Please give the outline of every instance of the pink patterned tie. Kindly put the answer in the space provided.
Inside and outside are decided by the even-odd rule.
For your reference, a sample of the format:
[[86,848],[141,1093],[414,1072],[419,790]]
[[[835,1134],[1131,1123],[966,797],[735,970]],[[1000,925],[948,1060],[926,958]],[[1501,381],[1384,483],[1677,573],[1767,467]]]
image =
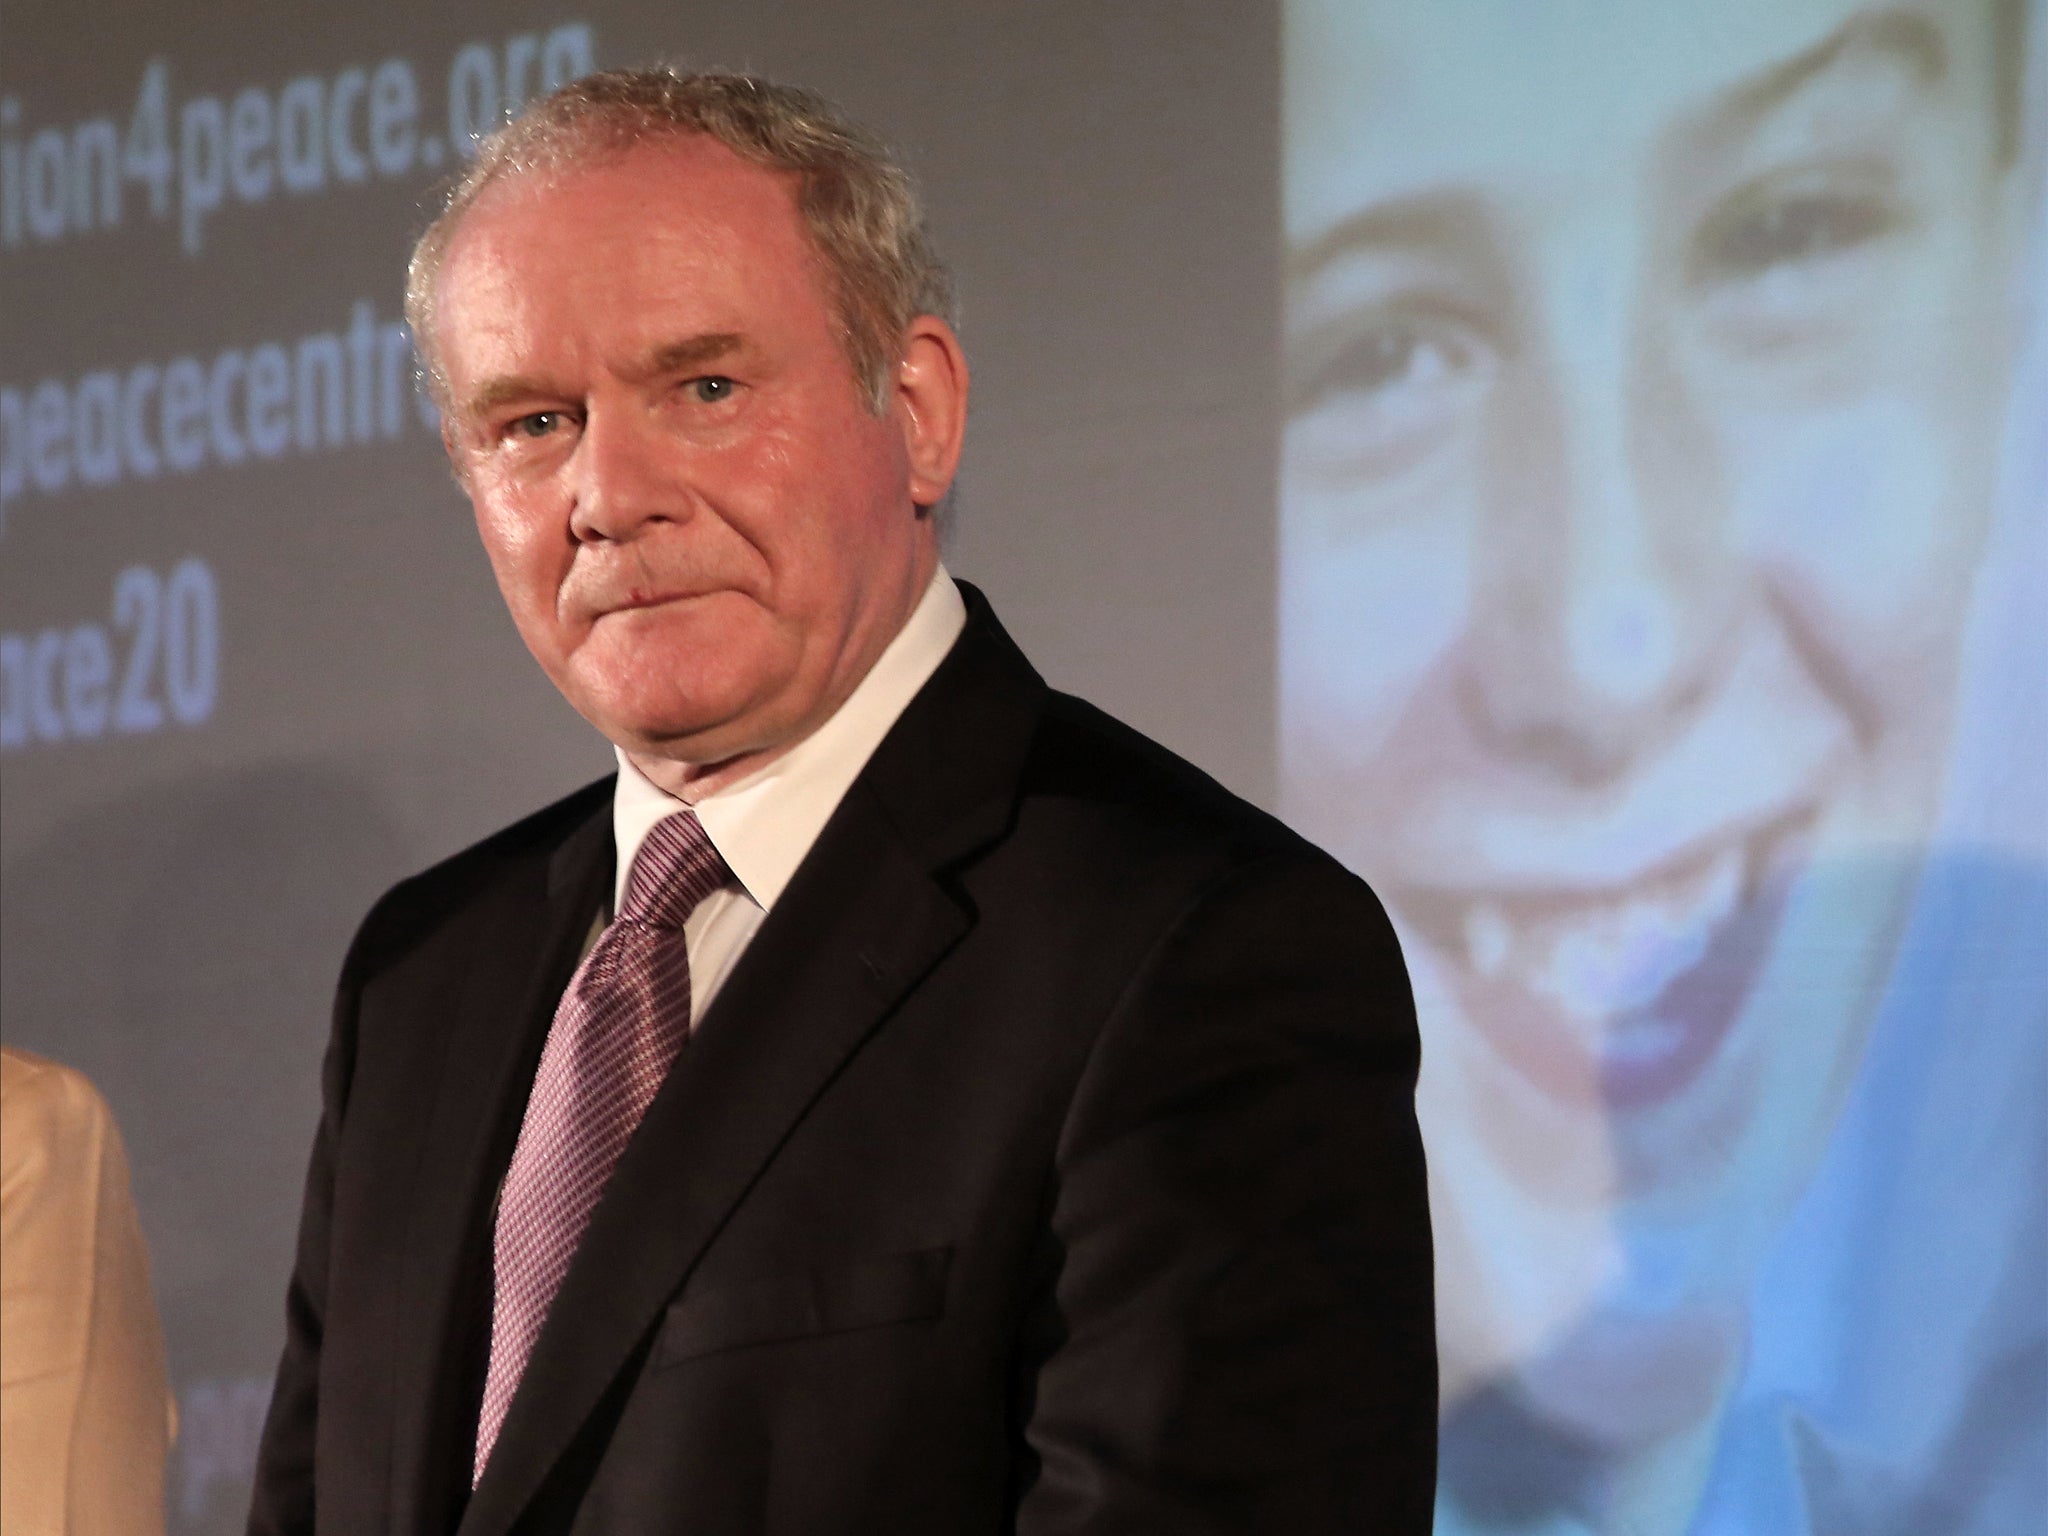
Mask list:
[[701,900],[730,881],[730,872],[693,813],[686,810],[657,822],[635,856],[621,908],[577,969],[553,1018],[499,1202],[494,1241],[494,1298],[490,1354],[477,1434],[474,1476],[480,1478],[547,1312],[611,1172],[689,1032],[693,1000],[683,924]]

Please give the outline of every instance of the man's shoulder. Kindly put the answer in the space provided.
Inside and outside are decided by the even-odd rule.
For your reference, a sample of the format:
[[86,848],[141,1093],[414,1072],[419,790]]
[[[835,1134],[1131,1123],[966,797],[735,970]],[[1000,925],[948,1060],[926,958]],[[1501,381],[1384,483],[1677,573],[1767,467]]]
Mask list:
[[411,942],[522,873],[545,867],[570,839],[603,816],[611,800],[616,777],[609,774],[508,825],[392,886],[372,908],[363,923],[355,946],[358,957]]
[[1272,814],[1254,805],[1181,756],[1091,703],[1071,695],[1051,692],[1029,754],[1021,786],[1021,811],[1059,829],[1059,834],[1098,844],[1101,857],[1114,861],[1125,879],[1149,869],[1183,869],[1190,878],[1222,878],[1249,865],[1298,864],[1336,872],[1335,861]]
[[862,777],[922,853],[944,864],[977,855],[986,876],[1051,900],[1115,899],[1142,889],[1169,903],[1175,890],[1224,878],[1247,865],[1317,868],[1327,877],[1343,874],[1339,864],[1282,823],[1170,749],[1081,698],[1051,689],[1003,628],[982,592],[961,581],[968,621],[952,651],[870,761]]
[[1327,852],[1167,748],[1082,700],[1050,693],[1026,759],[1011,833],[968,882],[999,932],[1024,935],[1041,953],[1061,948],[1075,975],[1109,980],[1121,998],[1133,977],[1150,977],[1144,996],[1186,1000],[1186,994],[1249,995],[1246,989],[1332,988],[1358,1005],[1357,1019],[1406,1019],[1406,979],[1395,934],[1381,902],[1365,881]]

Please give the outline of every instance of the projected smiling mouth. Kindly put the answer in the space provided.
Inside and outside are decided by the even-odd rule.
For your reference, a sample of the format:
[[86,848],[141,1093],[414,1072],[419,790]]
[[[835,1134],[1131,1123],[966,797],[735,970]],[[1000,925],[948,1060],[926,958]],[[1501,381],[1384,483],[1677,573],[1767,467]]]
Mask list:
[[1614,1108],[1645,1107],[1667,1101],[1695,1082],[1727,1037],[1760,972],[1804,853],[1811,816],[1801,813],[1619,887],[1600,891],[1454,893],[1415,887],[1396,899],[1437,951],[1451,959],[1471,1016],[1516,1067],[1547,1092],[1572,1101],[1595,1096]]

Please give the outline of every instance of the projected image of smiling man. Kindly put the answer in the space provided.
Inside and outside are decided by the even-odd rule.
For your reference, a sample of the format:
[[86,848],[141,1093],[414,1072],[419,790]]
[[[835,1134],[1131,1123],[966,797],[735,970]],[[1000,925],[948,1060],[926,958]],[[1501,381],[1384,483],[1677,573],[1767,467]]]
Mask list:
[[1739,1369],[1745,1293],[1828,1136],[1887,978],[1940,792],[1960,631],[1990,516],[2011,326],[2018,7],[1977,0],[1868,9],[1840,0],[1545,6],[1478,0],[1423,6],[1296,0],[1288,7],[1288,420],[1284,448],[1281,621],[1284,812],[1390,896],[1425,998],[1425,1090],[1438,1218],[1447,1413],[1479,1405],[1617,1481],[1556,1496],[1595,1524],[1657,1509],[1678,1525],[1706,1471],[1712,1416]]

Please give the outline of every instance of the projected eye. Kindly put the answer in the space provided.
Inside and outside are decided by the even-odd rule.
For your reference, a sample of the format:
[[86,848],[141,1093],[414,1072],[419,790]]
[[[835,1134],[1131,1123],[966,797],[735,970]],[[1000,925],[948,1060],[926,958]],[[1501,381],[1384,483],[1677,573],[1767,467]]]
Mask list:
[[1497,351],[1475,326],[1447,316],[1381,315],[1360,328],[1340,322],[1326,333],[1300,340],[1292,350],[1290,453],[1299,466],[1326,474],[1351,477],[1389,477],[1411,468],[1448,444],[1480,403],[1496,369]]
[[1876,322],[1884,299],[1882,288],[1888,259],[1913,221],[1883,172],[1856,168],[1800,172],[1767,178],[1732,193],[1702,224],[1694,241],[1687,274],[1717,321],[1731,328],[1732,338],[1753,345],[1815,338],[1825,330]]
[[1755,210],[1745,210],[1725,228],[1710,231],[1703,263],[1710,273],[1737,276],[1754,275],[1784,263],[1811,260],[1870,241],[1888,231],[1894,222],[1889,209],[1875,200],[1811,195],[1774,200]]
[[712,375],[695,378],[688,381],[685,387],[695,400],[708,404],[718,403],[730,399],[737,389],[736,382],[731,377]]

